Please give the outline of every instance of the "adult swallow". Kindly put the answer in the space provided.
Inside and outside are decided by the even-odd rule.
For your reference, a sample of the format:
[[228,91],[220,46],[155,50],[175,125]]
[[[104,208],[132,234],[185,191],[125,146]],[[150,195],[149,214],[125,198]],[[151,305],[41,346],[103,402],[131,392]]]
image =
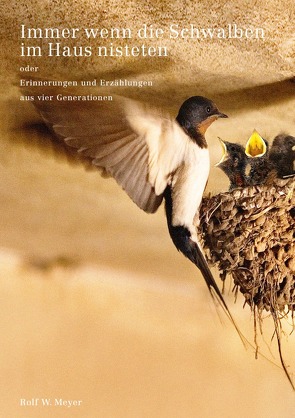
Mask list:
[[261,184],[265,182],[269,172],[268,145],[267,140],[263,139],[256,130],[254,130],[247,142],[245,148],[245,153],[248,158],[247,160],[249,164],[250,169],[247,175],[247,185],[251,186]]
[[37,97],[33,102],[46,123],[67,146],[75,150],[79,157],[91,159],[93,165],[116,180],[138,207],[149,213],[156,212],[164,198],[169,233],[176,248],[199,268],[212,295],[217,297],[231,320],[233,320],[226,304],[204,257],[196,232],[196,222],[199,208],[208,177],[210,164],[208,146],[204,135],[208,127],[217,119],[226,117],[211,100],[201,96],[190,97],[181,105],[176,120],[161,111],[134,100],[115,95],[108,101],[70,101],[57,100],[56,89],[46,89],[46,94],[53,96],[51,101],[38,100],[36,88],[25,88],[23,93]]
[[283,178],[289,176],[295,175],[295,137],[288,135],[284,134],[280,134],[275,137],[273,141],[272,146],[270,150],[269,157],[271,168],[275,170],[279,178]]
[[245,148],[241,144],[235,143],[231,143],[227,141],[223,141],[220,137],[219,139],[223,150],[223,154],[221,160],[215,166],[219,168],[229,177],[230,182],[229,191],[233,190],[239,187],[246,187],[248,180],[246,173],[247,161],[247,157],[245,153]]

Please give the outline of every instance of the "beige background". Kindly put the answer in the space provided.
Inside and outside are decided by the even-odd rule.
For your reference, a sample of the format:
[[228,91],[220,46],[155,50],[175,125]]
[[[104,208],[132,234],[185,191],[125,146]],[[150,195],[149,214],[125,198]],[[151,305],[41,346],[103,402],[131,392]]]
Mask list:
[[[244,143],[255,127],[269,141],[282,130],[294,135],[294,69],[295,36],[293,23],[295,6],[286,1],[185,2],[163,1],[157,3],[104,1],[99,3],[88,1],[38,1],[24,2],[5,1],[2,5],[0,22],[4,33],[1,64],[0,223],[1,349],[0,353],[1,417],[39,418],[54,417],[104,418],[173,417],[177,418],[294,417],[295,397],[281,369],[262,357],[255,361],[253,349],[245,350],[233,328],[220,311],[221,321],[196,268],[176,252],[168,236],[163,209],[153,216],[141,212],[119,188],[113,180],[102,179],[98,173],[67,163],[66,158],[57,156],[49,147],[49,138],[32,106],[20,103],[16,80],[19,67],[28,63],[40,66],[39,76],[75,78],[150,78],[156,83],[152,89],[123,92],[159,104],[175,114],[183,99],[195,94],[203,94],[213,99],[230,118],[211,125],[207,137],[214,166],[222,154],[216,137]],[[265,28],[266,40],[178,41],[168,44],[171,54],[168,59],[107,59],[102,62],[99,58],[23,60],[19,58],[19,24],[46,26],[124,26],[137,27],[144,23],[167,27],[171,21],[184,25],[191,22],[200,27],[221,26],[233,23]],[[229,282],[225,297],[242,331],[253,343],[253,318],[241,295],[235,305]],[[83,401],[81,407],[20,407],[22,398],[78,399]],[[263,353],[272,361],[279,364],[275,340],[271,342],[272,322],[266,319],[259,341]],[[227,181],[219,170],[212,167],[207,193],[226,189]],[[295,372],[294,351],[294,335],[284,338],[284,353],[291,372]],[[288,335],[292,328],[285,322],[285,330]]]

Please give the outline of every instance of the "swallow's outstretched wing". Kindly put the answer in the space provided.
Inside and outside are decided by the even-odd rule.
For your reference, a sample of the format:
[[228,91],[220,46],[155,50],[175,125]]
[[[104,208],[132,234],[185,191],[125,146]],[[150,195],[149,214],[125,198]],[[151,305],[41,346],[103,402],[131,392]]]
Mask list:
[[[154,213],[162,202],[164,190],[169,182],[170,176],[183,161],[187,137],[179,126],[169,115],[165,115],[159,110],[131,99],[115,95],[111,96],[112,100],[91,101],[85,100],[62,100],[63,96],[72,97],[85,96],[85,92],[78,91],[61,95],[57,88],[51,87],[24,87],[23,93],[34,97],[33,103],[41,115],[44,121],[55,134],[62,141],[69,147],[76,150],[79,157],[91,159],[93,165],[102,170],[105,174],[113,177],[129,196],[140,208],[149,213]],[[41,99],[44,93],[52,99],[47,101]]]

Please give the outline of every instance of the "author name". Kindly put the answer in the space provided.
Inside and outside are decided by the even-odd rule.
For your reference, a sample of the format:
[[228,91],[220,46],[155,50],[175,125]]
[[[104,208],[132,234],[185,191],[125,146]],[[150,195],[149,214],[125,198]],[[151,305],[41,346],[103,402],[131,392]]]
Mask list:
[[20,406],[25,407],[37,407],[39,406],[44,407],[48,407],[52,406],[57,407],[67,407],[65,408],[77,407],[81,406],[83,401],[81,400],[71,400],[59,398],[52,399],[50,398],[36,398],[26,399],[22,398],[21,400],[20,398]]

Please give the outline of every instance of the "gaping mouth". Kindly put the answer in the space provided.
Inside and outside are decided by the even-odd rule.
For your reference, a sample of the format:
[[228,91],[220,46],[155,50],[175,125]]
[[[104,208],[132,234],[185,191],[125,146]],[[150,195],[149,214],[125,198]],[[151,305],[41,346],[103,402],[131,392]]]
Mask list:
[[254,129],[254,130],[247,142],[245,150],[245,154],[249,157],[256,158],[262,157],[266,153],[267,149],[267,146],[265,140],[260,136],[258,132]]
[[225,142],[219,137],[217,138],[219,139],[222,149],[222,156],[219,162],[215,164],[215,167],[219,166],[219,165],[225,161],[228,156],[227,147]]

